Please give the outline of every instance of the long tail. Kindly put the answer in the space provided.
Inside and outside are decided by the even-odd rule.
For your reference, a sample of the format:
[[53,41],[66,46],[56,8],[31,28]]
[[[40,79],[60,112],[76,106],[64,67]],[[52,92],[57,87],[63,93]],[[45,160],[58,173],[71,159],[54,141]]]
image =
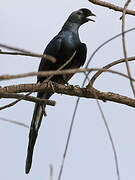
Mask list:
[[[35,106],[32,120],[29,134],[29,142],[27,152],[26,164],[25,168],[25,172],[28,174],[31,168],[32,163],[32,159],[34,147],[38,133],[38,131],[40,127],[43,115],[43,111],[41,105],[37,104],[35,104]],[[49,97],[53,94],[45,93],[38,93],[38,97],[42,98],[49,99]]]

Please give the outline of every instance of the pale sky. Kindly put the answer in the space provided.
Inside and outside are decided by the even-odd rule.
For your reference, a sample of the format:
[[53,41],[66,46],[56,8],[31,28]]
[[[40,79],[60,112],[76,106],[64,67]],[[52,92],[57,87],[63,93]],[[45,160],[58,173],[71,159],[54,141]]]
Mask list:
[[[82,26],[80,30],[80,39],[87,44],[88,51],[87,60],[96,48],[109,38],[121,32],[121,21],[119,20],[121,13],[92,4],[87,1],[74,1],[70,0],[66,1],[50,1],[40,0],[36,1],[30,0],[25,0],[21,1],[15,0],[5,0],[1,2],[0,11],[1,22],[0,33],[1,37],[0,42],[34,51],[41,54],[48,43],[60,30],[62,26],[72,11],[77,10],[84,7],[90,9],[96,16],[96,23],[90,22]],[[54,169],[54,180],[57,179],[68,132],[75,104],[77,98],[64,95],[59,95],[55,94],[50,98],[57,101],[56,107],[47,106],[47,118],[44,117],[40,130],[34,153],[33,163],[29,176],[24,173],[29,130],[23,127],[0,121],[0,140],[1,144],[0,153],[0,179],[9,180],[34,180],[38,179],[43,180],[49,180],[49,165],[52,164]],[[112,148],[102,119],[95,100],[82,98],[78,109],[63,172],[62,177],[63,180],[76,179],[80,180],[85,179],[94,179],[92,180],[107,179],[112,180],[117,179]],[[127,106],[110,102],[105,103],[101,102],[102,108],[106,118],[112,134],[116,148],[120,170],[121,180],[135,180],[135,138],[135,110]],[[27,57],[1,55],[0,66],[0,74],[13,74],[36,71],[39,65],[40,59]],[[114,74],[104,73],[101,77],[97,79],[95,86],[98,90],[117,93],[134,98],[127,79]],[[113,61],[124,57],[121,38],[118,38],[108,44],[95,55],[89,67],[101,67]],[[34,104],[26,101],[22,101],[13,107],[4,110],[0,112],[0,117],[10,119],[30,125]],[[126,43],[128,56],[134,56],[135,46],[134,47],[135,37],[134,31],[126,35]],[[31,78],[19,79],[9,81],[0,82],[0,86],[5,86],[10,84],[31,83],[36,82],[36,77]],[[81,85],[84,75],[77,73],[70,83],[74,85]],[[127,15],[126,22],[126,30],[135,26],[134,16]],[[116,66],[112,69],[126,73],[125,64]],[[126,1],[121,2],[114,1],[107,1],[123,6]],[[9,102],[9,100],[0,100],[0,106]],[[132,61],[132,74],[135,75],[135,65]],[[134,6],[133,0],[128,8],[133,10]]]

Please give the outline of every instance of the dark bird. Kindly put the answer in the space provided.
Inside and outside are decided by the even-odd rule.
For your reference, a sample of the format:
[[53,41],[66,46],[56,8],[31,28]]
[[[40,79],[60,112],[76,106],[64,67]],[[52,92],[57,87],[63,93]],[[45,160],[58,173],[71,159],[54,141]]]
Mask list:
[[[56,63],[53,63],[46,58],[42,58],[39,67],[39,71],[57,70],[58,69],[67,61],[71,58],[74,53],[75,53],[74,57],[73,58],[69,64],[64,67],[64,69],[77,68],[84,65],[86,59],[87,49],[86,45],[80,41],[78,30],[81,25],[89,21],[95,21],[87,17],[92,16],[96,16],[88,9],[83,8],[73,12],[68,18],[61,30],[50,42],[47,46],[44,52],[44,54],[50,55],[56,58]],[[29,142],[28,146],[26,163],[25,172],[29,173],[31,166],[34,147],[36,140],[43,115],[43,111],[41,105],[37,103],[35,106],[29,134]],[[51,79],[52,82],[56,82],[62,84],[66,84],[68,81],[73,75],[74,74],[69,74],[67,75],[61,75],[53,76]],[[50,97],[53,93],[47,92],[39,92],[36,97],[42,98],[49,99]],[[38,77],[36,82],[42,83],[46,78],[44,77]]]

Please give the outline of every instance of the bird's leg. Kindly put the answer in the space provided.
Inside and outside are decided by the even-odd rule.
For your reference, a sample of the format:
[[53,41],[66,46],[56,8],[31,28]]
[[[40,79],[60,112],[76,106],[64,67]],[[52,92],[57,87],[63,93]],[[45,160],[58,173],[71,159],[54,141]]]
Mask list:
[[65,85],[66,83],[67,87],[69,84],[66,80],[66,75],[64,75],[66,74],[62,75],[62,79]]

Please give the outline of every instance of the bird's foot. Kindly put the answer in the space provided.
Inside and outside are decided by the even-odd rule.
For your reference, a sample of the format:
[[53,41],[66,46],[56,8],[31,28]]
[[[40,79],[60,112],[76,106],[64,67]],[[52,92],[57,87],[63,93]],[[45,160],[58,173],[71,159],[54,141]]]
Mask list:
[[68,84],[68,86],[72,89],[76,88],[80,88],[80,86],[78,85],[72,85]]
[[68,87],[71,89],[69,90],[73,90],[75,88],[74,85],[68,84]]
[[48,81],[47,84],[47,86],[51,88],[54,94],[55,92],[55,91],[52,81]]

